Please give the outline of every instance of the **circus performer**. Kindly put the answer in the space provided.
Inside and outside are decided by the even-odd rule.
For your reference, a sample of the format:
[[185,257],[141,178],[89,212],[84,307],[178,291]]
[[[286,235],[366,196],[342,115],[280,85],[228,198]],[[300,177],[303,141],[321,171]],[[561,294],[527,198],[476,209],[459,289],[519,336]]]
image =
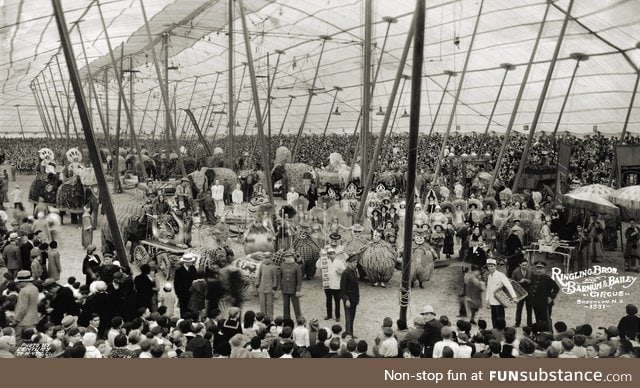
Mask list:
[[394,272],[396,259],[396,254],[389,243],[383,240],[380,231],[373,231],[373,240],[367,246],[362,254],[361,263],[369,281],[374,286],[386,287],[386,285],[392,277]]
[[455,227],[459,228],[463,226],[464,225],[465,217],[465,212],[463,208],[462,209],[462,204],[457,204],[453,218],[453,222]]
[[306,221],[301,221],[299,224],[299,231],[295,236],[292,245],[293,251],[299,255],[302,260],[303,275],[307,279],[312,279],[316,272],[315,264],[319,257],[320,247],[312,240],[310,233],[310,223]]
[[252,224],[247,227],[243,238],[245,253],[248,254],[258,252],[273,252],[275,239],[275,234],[270,230],[264,226],[260,219],[256,218]]
[[233,214],[237,216],[240,215],[241,210],[241,206],[243,202],[244,193],[243,192],[241,188],[241,184],[237,183],[235,189],[232,193],[233,213]]
[[224,184],[223,186],[217,178],[211,188],[212,197],[215,201],[216,205],[216,216],[220,218],[224,216],[225,212],[224,195]]
[[454,253],[454,241],[456,233],[454,227],[452,223],[447,223],[444,233],[443,248],[443,253],[447,259],[451,259],[451,255],[455,254]]
[[445,235],[443,226],[439,223],[435,223],[433,227],[433,232],[432,232],[429,240],[431,247],[435,250],[438,261],[440,258],[440,253],[444,245],[444,239]]
[[426,229],[422,228],[414,228],[413,235],[413,242],[411,248],[411,266],[410,283],[412,288],[416,281],[418,282],[420,288],[424,288],[424,282],[430,280],[434,267],[434,261],[437,255],[429,245],[426,238]]
[[636,223],[635,219],[629,219],[629,227],[625,230],[625,234],[626,244],[624,249],[625,269],[630,271],[631,267],[637,266],[637,262],[640,258],[640,229]]

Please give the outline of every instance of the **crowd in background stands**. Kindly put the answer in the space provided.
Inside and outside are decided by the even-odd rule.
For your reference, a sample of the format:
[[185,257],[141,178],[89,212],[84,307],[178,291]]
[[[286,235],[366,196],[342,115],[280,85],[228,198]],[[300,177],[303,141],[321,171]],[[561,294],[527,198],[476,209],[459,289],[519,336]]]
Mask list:
[[[557,162],[557,144],[560,140],[572,146],[571,169],[571,180],[578,180],[582,184],[601,183],[608,184],[614,164],[615,146],[620,140],[615,137],[605,137],[600,134],[578,137],[564,134],[555,140],[546,134],[538,136],[532,146],[527,166],[555,166]],[[353,158],[356,139],[348,135],[331,135],[323,138],[319,135],[306,135],[301,137],[298,144],[298,161],[319,167],[328,165],[328,155],[333,152],[341,153],[349,166]],[[59,163],[63,163],[66,150],[66,140],[62,139],[54,141],[40,138],[26,142],[20,139],[2,139],[3,149],[7,161],[20,165],[37,163],[37,152],[40,148],[47,147],[53,150]],[[504,136],[485,136],[478,134],[453,134],[449,139],[446,154],[451,153],[455,155],[474,154],[489,158],[488,172],[493,170]],[[409,137],[405,134],[392,134],[385,142],[380,160],[379,171],[406,170],[406,158],[397,156],[405,155]],[[516,132],[511,137],[499,174],[500,180],[510,187],[518,168],[526,142],[526,136]],[[435,170],[435,162],[442,143],[442,135],[437,134],[430,137],[425,135],[420,136],[418,155],[418,170],[431,171]],[[233,140],[237,159],[245,152],[249,153],[254,162],[261,162],[259,151],[254,153],[255,136],[238,136]],[[271,142],[271,153],[272,159],[278,146],[284,145],[293,150],[295,135],[285,135],[280,137],[274,137]],[[153,155],[165,149],[165,143],[160,139],[144,141],[146,149]],[[180,143],[190,150],[189,155],[199,154],[204,156],[204,151],[195,140]],[[627,136],[625,144],[640,144],[640,136]],[[70,145],[86,149],[84,142],[78,142],[72,139]],[[226,144],[224,139],[218,139],[215,145],[224,149]],[[444,176],[448,167],[445,162],[443,173]],[[372,144],[375,144],[376,136],[372,136]]]

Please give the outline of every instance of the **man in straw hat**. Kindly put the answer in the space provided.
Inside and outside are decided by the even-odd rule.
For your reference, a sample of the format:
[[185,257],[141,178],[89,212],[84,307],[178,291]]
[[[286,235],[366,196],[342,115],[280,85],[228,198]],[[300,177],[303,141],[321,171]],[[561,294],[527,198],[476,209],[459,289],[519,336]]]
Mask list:
[[33,279],[29,270],[22,270],[18,272],[15,280],[16,284],[20,290],[15,309],[15,315],[13,319],[13,324],[15,327],[16,333],[16,337],[19,337],[24,330],[28,328],[35,327],[39,320],[38,313],[38,299],[39,293],[37,288],[32,283]]
[[552,326],[551,315],[554,300],[560,289],[554,280],[544,272],[547,266],[546,262],[540,260],[533,263],[535,270],[532,278],[531,285],[529,289],[529,296],[532,308],[535,314],[536,322],[546,322],[551,331]]
[[187,252],[183,254],[180,260],[182,265],[176,270],[174,277],[174,282],[175,294],[177,295],[179,303],[181,318],[188,312],[188,309],[190,294],[189,290],[193,282],[197,276],[197,272],[194,266],[196,259],[193,253]]
[[505,319],[505,310],[503,305],[495,296],[496,291],[505,288],[513,299],[517,299],[517,295],[508,277],[503,273],[496,270],[497,262],[495,259],[491,258],[486,260],[486,265],[489,272],[487,279],[486,296],[487,307],[490,308],[491,312],[492,326],[496,328],[496,323],[498,319]]

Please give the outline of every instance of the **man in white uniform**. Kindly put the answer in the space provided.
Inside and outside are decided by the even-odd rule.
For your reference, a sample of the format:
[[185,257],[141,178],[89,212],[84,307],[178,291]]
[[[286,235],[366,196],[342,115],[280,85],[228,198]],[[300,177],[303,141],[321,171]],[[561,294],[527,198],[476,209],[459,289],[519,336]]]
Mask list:
[[491,258],[486,260],[486,263],[489,273],[487,280],[486,295],[487,306],[491,311],[492,326],[496,328],[496,321],[499,319],[505,319],[505,309],[501,302],[497,300],[494,293],[503,287],[505,287],[512,298],[516,299],[517,295],[508,277],[503,273],[496,270],[496,260]]
[[224,186],[220,184],[220,180],[216,179],[214,185],[211,187],[212,197],[214,199],[216,207],[216,217],[223,217],[225,213],[224,210],[225,205],[224,204]]

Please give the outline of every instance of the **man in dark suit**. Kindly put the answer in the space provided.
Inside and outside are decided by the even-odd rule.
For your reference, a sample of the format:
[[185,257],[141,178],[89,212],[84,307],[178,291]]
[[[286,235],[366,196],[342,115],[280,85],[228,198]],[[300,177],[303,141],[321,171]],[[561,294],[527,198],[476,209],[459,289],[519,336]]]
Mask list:
[[[533,275],[533,271],[529,268],[528,261],[523,258],[520,263],[518,268],[513,271],[511,278],[518,283],[529,293]],[[532,308],[530,298],[528,295],[525,299],[518,302],[516,309],[515,326],[519,328],[521,321],[523,306],[526,306],[526,318],[527,326],[532,327]]]
[[307,351],[308,350],[312,358],[325,358],[329,353],[329,349],[324,342],[328,339],[328,334],[326,329],[323,328],[318,331],[317,338],[317,342],[308,347]]
[[10,275],[12,280],[14,279],[20,269],[22,269],[21,255],[21,251],[17,244],[18,234],[13,231],[9,236],[9,243],[4,247],[3,252],[3,256],[6,267]]
[[22,266],[21,269],[26,270],[30,270],[31,266],[31,251],[35,246],[33,243],[34,233],[30,233],[23,237],[23,243],[19,246],[20,250],[21,262]]
[[418,342],[424,346],[424,358],[432,358],[433,354],[433,347],[435,343],[442,340],[441,331],[443,325],[440,321],[436,319],[436,315],[433,306],[427,305],[422,309],[421,314],[424,318],[425,323],[424,330]]
[[549,328],[552,328],[551,312],[554,300],[559,291],[559,287],[551,277],[545,273],[546,263],[542,261],[538,261],[534,263],[535,271],[533,275],[529,294],[533,311],[537,322],[546,322]]
[[480,242],[478,236],[471,235],[471,247],[469,250],[465,259],[465,262],[472,266],[476,266],[482,269],[486,264],[487,256],[485,251],[480,247]]
[[354,337],[354,332],[353,327],[356,314],[357,305],[359,304],[359,289],[357,269],[357,263],[356,256],[351,256],[347,262],[347,268],[342,272],[340,282],[340,294],[344,304],[346,324],[345,331]]
[[507,276],[512,277],[513,272],[516,270],[523,259],[523,245],[521,240],[517,233],[519,231],[515,228],[510,229],[510,233],[505,242],[505,253],[507,256]]
[[189,292],[191,285],[197,276],[197,271],[193,265],[195,262],[195,258],[193,254],[189,253],[185,253],[181,259],[182,265],[176,270],[174,280],[174,289],[179,302],[181,317],[185,317],[185,314],[188,314],[189,309],[188,309],[190,294]]
[[301,294],[302,278],[302,268],[295,262],[293,252],[287,252],[284,256],[284,263],[282,263],[280,268],[281,272],[279,282],[279,287],[282,292],[283,298],[283,318],[288,319],[291,317],[290,312],[290,306],[293,304],[294,311],[296,318],[301,316],[300,298]]

